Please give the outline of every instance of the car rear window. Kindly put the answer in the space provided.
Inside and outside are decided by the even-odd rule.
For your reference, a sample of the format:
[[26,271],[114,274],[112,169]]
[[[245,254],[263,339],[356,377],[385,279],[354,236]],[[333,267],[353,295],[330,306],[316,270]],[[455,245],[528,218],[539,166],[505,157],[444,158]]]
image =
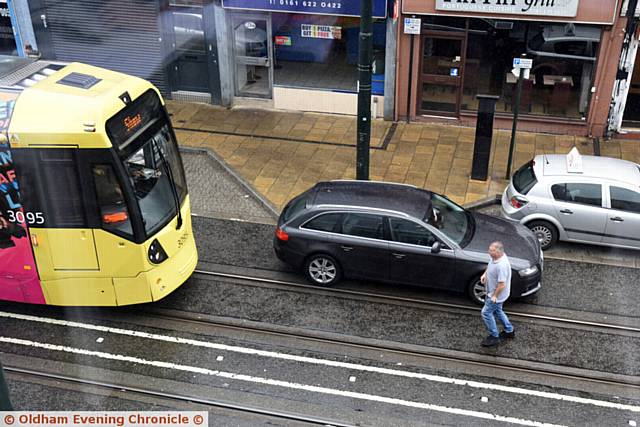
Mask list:
[[308,195],[304,194],[292,200],[284,209],[280,218],[280,224],[286,223],[296,215],[304,210],[306,206]]
[[339,232],[342,221],[343,213],[329,213],[327,214],[323,214],[319,216],[312,219],[303,225],[303,228],[320,231],[331,232]]
[[521,194],[527,194],[531,189],[537,183],[537,179],[534,172],[534,161],[532,160],[518,169],[513,176],[512,180],[514,188]]

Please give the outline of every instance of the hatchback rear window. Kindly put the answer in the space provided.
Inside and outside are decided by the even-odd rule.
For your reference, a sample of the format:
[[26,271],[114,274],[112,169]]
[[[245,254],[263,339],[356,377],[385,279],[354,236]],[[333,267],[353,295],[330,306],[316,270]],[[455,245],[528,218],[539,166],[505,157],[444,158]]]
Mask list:
[[331,232],[340,232],[340,228],[342,221],[343,214],[339,213],[331,213],[327,214],[324,214],[314,218],[303,225],[303,228],[320,231]]
[[304,194],[293,200],[285,207],[282,213],[281,218],[280,225],[287,222],[299,213],[305,209],[308,195]]
[[513,176],[512,180],[514,187],[519,193],[524,195],[528,193],[531,189],[537,183],[537,179],[534,172],[534,161],[532,160],[518,169]]

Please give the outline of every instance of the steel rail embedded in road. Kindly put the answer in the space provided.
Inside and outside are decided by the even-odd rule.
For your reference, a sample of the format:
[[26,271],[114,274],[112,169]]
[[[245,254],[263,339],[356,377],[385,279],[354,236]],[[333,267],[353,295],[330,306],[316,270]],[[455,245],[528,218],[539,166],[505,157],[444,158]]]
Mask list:
[[[396,302],[400,302],[431,306],[466,311],[480,311],[479,307],[469,305],[450,303],[421,299],[401,297],[385,294],[366,292],[335,288],[323,288],[313,285],[244,275],[220,272],[209,271],[196,269],[193,273],[209,276],[215,276],[248,281],[274,284],[301,288],[318,292],[325,292],[329,289],[333,293],[355,296],[384,299]],[[504,310],[510,315],[516,317],[538,320],[550,321],[563,324],[567,324],[601,329],[635,333],[640,333],[640,328],[638,327],[573,319],[563,317],[546,315],[518,311]]]
[[302,422],[315,425],[345,427],[355,427],[355,424],[351,424],[322,419],[294,413],[268,410],[260,408],[203,398],[159,391],[101,381],[90,380],[64,375],[5,365],[3,371],[15,374],[36,377],[46,378],[71,383],[98,387],[166,399],[200,404],[215,407],[259,415],[272,418],[284,419]]
[[251,325],[241,324],[219,320],[210,320],[204,319],[198,314],[167,309],[151,309],[137,312],[147,318],[154,318],[160,320],[233,330],[309,341],[378,352],[382,351],[401,355],[418,357],[449,362],[454,362],[475,367],[506,370],[520,374],[527,374],[559,379],[606,386],[622,387],[626,389],[632,389],[634,396],[640,389],[640,380],[627,376],[576,368],[581,371],[593,372],[598,375],[588,375],[584,373],[567,373],[566,367],[560,367],[556,370],[541,367],[519,366],[504,360],[495,361],[489,360],[475,360],[456,353],[447,354],[446,350],[438,352],[427,349],[422,350],[414,347],[410,348],[402,343],[382,345],[373,343],[366,339],[342,339],[329,334],[318,331],[314,331],[306,333],[288,331],[278,327],[269,328],[262,325]]

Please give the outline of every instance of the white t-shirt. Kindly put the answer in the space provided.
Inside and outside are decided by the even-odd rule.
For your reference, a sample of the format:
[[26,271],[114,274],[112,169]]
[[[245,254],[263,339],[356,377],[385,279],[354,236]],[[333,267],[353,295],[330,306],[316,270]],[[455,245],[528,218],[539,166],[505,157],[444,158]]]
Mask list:
[[504,253],[498,260],[491,260],[488,265],[487,272],[487,293],[490,298],[492,297],[497,287],[499,282],[504,282],[505,286],[498,296],[497,301],[498,304],[507,300],[510,294],[510,289],[512,273],[511,267],[507,257]]

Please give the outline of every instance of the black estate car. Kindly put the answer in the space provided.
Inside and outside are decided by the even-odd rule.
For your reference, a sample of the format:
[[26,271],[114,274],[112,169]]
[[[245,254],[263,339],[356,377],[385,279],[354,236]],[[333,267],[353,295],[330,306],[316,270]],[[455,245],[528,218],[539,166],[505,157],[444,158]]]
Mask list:
[[312,283],[323,286],[333,285],[343,277],[416,285],[467,293],[476,304],[484,302],[485,290],[479,280],[490,258],[487,252],[491,241],[502,240],[513,269],[511,297],[523,297],[539,291],[543,259],[538,240],[527,227],[506,220],[468,211],[441,195],[408,185],[365,181],[332,181],[319,183],[287,204],[278,221],[274,243],[276,255],[283,261],[303,271]]

